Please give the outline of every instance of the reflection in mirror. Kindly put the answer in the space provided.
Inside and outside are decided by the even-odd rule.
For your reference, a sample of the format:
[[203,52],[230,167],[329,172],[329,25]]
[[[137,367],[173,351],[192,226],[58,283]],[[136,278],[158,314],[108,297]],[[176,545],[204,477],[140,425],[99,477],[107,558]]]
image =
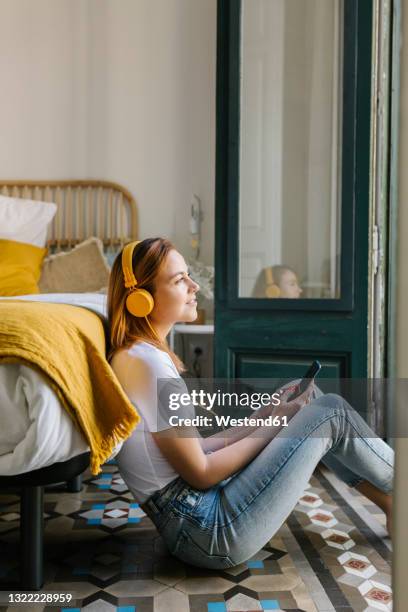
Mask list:
[[276,265],[262,269],[259,273],[256,280],[252,294],[252,297],[265,298],[299,298],[304,290],[301,288],[295,271],[288,266],[282,265]]
[[240,200],[239,204],[240,236],[239,296],[263,298],[340,298],[340,215],[341,193],[342,42],[343,0],[243,0],[241,19],[241,89],[240,128]]

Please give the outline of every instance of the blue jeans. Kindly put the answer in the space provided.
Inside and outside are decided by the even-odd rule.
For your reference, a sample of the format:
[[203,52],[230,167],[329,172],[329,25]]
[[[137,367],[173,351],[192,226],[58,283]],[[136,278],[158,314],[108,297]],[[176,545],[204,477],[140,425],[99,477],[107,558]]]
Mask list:
[[319,461],[328,466],[338,477],[352,487],[365,479],[387,494],[391,493],[393,484],[394,451],[370,429],[362,417],[341,397],[335,394],[323,394],[317,390],[317,396],[310,404],[303,407],[248,465],[230,477],[207,490],[199,490],[189,485],[180,477],[152,495],[142,506],[158,528],[170,552],[175,556],[192,565],[216,569],[228,568],[243,562],[252,556],[270,540],[287,518],[304,491]]

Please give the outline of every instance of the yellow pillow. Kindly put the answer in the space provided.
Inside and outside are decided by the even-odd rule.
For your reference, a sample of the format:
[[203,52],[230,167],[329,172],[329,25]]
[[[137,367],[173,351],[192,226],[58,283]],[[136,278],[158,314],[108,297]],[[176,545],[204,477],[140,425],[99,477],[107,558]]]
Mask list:
[[39,279],[41,271],[41,265],[48,249],[20,242],[0,239],[0,296],[12,296],[39,293],[39,289],[37,283]]

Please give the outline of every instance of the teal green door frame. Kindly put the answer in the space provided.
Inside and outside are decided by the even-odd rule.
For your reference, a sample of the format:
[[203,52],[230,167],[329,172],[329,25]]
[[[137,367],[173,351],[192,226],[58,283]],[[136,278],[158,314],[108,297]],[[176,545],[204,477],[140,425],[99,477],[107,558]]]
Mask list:
[[389,179],[389,211],[387,245],[387,264],[388,282],[386,339],[386,360],[385,375],[390,378],[397,378],[396,353],[396,346],[397,338],[396,329],[397,279],[398,275],[397,264],[398,214],[398,168],[400,99],[400,63],[402,28],[401,22],[402,6],[401,0],[392,0],[392,34],[390,100],[390,156]]
[[339,299],[303,299],[293,300],[242,298],[238,295],[239,261],[239,224],[240,24],[241,4],[239,0],[219,0],[218,7],[216,151],[216,218],[215,263],[216,268],[214,369],[216,377],[295,377],[301,375],[313,358],[319,358],[324,367],[322,374],[331,377],[367,377],[368,265],[369,225],[370,114],[372,7],[370,0],[344,0],[344,55],[343,90],[341,262],[341,290]]

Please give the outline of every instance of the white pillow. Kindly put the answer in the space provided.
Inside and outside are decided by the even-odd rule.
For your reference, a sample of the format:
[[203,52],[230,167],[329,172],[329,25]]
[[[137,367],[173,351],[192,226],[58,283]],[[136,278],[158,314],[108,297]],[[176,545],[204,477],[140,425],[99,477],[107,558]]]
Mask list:
[[44,247],[46,243],[47,227],[56,213],[57,207],[54,203],[17,198],[0,195],[0,239],[3,239],[26,243],[40,247]]

